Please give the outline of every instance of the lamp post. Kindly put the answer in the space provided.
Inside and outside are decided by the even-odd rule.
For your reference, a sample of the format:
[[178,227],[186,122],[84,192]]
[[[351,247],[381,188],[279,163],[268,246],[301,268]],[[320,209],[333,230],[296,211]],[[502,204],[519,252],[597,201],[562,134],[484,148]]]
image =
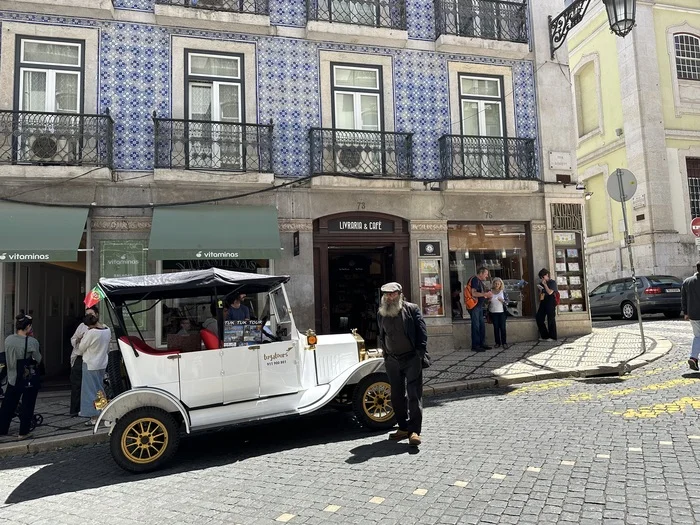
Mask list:
[[[553,18],[549,16],[549,25],[551,58],[554,59],[555,51],[562,46],[570,30],[582,20],[592,0],[576,0],[561,13]],[[636,6],[636,0],[603,0],[607,13],[611,32],[620,37],[625,37],[633,28],[635,24]]]

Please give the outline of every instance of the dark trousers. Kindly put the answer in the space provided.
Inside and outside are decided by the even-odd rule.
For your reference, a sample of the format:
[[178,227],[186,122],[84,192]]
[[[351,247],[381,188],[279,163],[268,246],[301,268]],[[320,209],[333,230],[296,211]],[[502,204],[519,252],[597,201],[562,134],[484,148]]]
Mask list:
[[82,357],[79,355],[71,368],[70,374],[71,392],[70,409],[69,411],[71,415],[77,415],[80,411],[82,376]]
[[[3,393],[2,385],[5,380],[7,377],[7,368],[6,366],[2,366],[2,368],[0,368],[0,394]],[[0,353],[0,365],[5,365],[6,365],[6,361],[5,352],[1,352],[3,353]]]
[[[552,304],[551,306],[546,303],[541,302],[536,315],[536,320],[541,339],[557,339],[556,318],[556,305]],[[547,325],[545,327],[545,317],[547,321]]]
[[8,384],[8,387],[0,409],[0,435],[7,435],[9,430],[10,423],[21,399],[22,403],[21,410],[19,415],[20,421],[19,435],[27,435],[30,431],[30,425],[34,415],[34,411],[38,390],[37,388],[27,389],[22,390]]
[[507,344],[506,331],[506,312],[490,312],[491,319],[493,324],[495,344],[498,345],[502,345]]
[[397,358],[387,355],[385,359],[385,366],[391,388],[391,402],[396,415],[399,428],[409,432],[421,433],[422,421],[422,388],[423,384],[422,371],[422,362],[420,357],[414,354],[402,358]]
[[485,345],[485,326],[483,306],[479,305],[470,310],[469,310],[471,321],[471,346],[472,350],[478,349]]

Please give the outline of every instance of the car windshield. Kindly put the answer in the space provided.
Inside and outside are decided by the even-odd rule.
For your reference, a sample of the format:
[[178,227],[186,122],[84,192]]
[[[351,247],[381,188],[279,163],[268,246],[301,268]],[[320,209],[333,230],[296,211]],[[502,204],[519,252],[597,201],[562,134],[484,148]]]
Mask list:
[[681,280],[675,277],[671,276],[649,276],[648,279],[652,285],[680,285],[682,284]]

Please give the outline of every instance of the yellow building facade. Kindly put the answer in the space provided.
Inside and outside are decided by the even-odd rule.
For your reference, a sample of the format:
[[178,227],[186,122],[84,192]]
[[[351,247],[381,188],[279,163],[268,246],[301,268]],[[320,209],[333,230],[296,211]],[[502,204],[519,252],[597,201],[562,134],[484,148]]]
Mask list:
[[637,192],[627,206],[630,233],[634,236],[633,250],[637,275],[665,274],[683,277],[692,274],[699,256],[690,227],[691,218],[700,216],[700,2],[696,0],[637,0],[637,25],[630,35],[622,40],[611,34],[602,0],[593,0],[585,17],[569,36],[568,43],[572,94],[575,106],[574,132],[577,139],[578,180],[584,183],[586,194],[586,249],[589,289],[607,280],[631,275],[625,246],[621,205],[608,196],[606,184],[617,168],[626,168],[634,173],[638,181]]

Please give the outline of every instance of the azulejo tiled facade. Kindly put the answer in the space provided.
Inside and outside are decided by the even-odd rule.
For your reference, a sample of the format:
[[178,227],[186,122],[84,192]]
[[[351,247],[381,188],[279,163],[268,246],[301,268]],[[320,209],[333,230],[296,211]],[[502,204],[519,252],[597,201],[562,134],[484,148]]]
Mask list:
[[[211,40],[213,50],[219,40],[253,42],[256,47],[257,84],[254,89],[247,88],[246,97],[256,97],[257,121],[263,123],[274,122],[274,171],[281,176],[302,176],[308,174],[310,164],[308,138],[309,128],[321,125],[320,52],[326,50],[358,54],[358,63],[371,63],[371,56],[389,56],[392,60],[394,104],[394,130],[413,133],[414,175],[423,178],[436,178],[440,174],[438,140],[443,134],[451,133],[450,105],[458,103],[450,98],[448,79],[448,62],[455,62],[508,66],[512,69],[512,85],[505,86],[506,94],[514,98],[516,137],[538,139],[534,70],[531,61],[452,54],[385,47],[373,47],[287,38],[158,26],[154,23],[142,23],[58,17],[1,12],[0,23],[7,20],[58,26],[82,26],[97,27],[99,31],[99,81],[97,94],[100,113],[109,110],[115,122],[114,141],[114,165],[117,170],[153,170],[153,112],[162,117],[171,117],[172,91],[181,87],[184,79],[172,78],[172,37],[182,36]],[[434,39],[434,18],[431,0],[407,0],[409,39],[430,41]],[[301,27],[306,24],[304,0],[270,0],[271,25]],[[154,0],[114,0],[117,9],[153,12]]]

